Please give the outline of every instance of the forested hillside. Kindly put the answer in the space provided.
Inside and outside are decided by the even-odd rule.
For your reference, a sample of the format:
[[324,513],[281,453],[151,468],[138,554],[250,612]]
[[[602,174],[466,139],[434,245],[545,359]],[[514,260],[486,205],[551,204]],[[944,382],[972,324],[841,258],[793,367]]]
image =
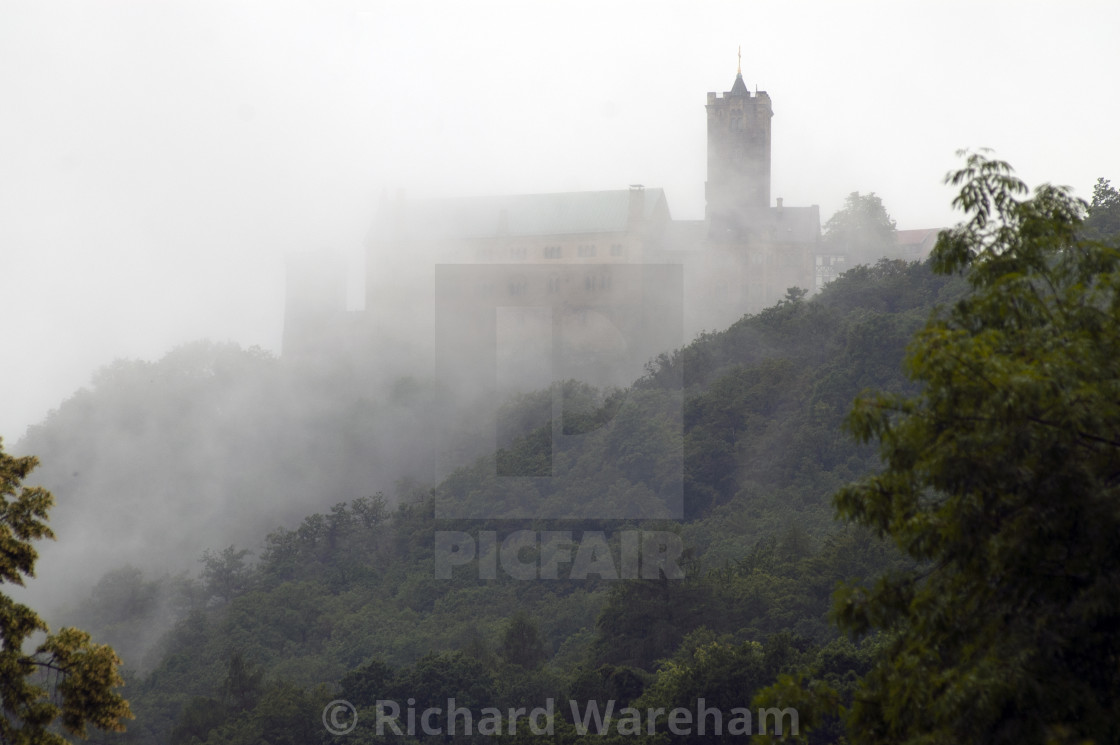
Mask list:
[[[561,527],[578,535],[600,531],[616,551],[625,530],[676,531],[685,545],[683,580],[617,581],[601,578],[522,581],[503,574],[481,580],[476,566],[457,567],[450,581],[434,577],[433,536],[439,530],[557,530],[528,518],[465,523],[435,519],[431,486],[405,480],[387,496],[356,491],[348,469],[326,467],[315,452],[277,451],[277,469],[310,463],[316,478],[300,477],[302,488],[319,489],[335,503],[289,529],[276,529],[258,543],[212,544],[194,573],[159,575],[126,566],[106,574],[66,617],[125,654],[128,697],[137,717],[124,735],[97,735],[108,741],[193,743],[310,742],[330,740],[321,720],[323,704],[338,697],[352,702],[362,714],[354,741],[373,741],[374,700],[420,696],[505,708],[574,698],[658,706],[693,700],[698,690],[727,708],[750,705],[751,695],[795,667],[813,667],[846,690],[868,666],[876,640],[857,646],[839,637],[828,620],[831,594],[839,581],[873,576],[905,561],[867,531],[836,525],[829,495],[878,466],[874,449],[856,444],[841,428],[854,396],[867,387],[907,393],[900,366],[906,344],[939,304],[950,303],[964,292],[964,283],[935,275],[925,265],[885,262],[852,270],[811,300],[794,291],[782,303],[654,361],[629,391],[601,394],[571,382],[559,393],[590,421],[610,415],[619,397],[654,410],[681,390],[667,381],[683,381],[685,521],[565,521]],[[659,471],[641,459],[656,458],[658,444],[648,428],[604,429],[602,446],[579,451],[588,473],[613,469],[613,498],[659,492]],[[540,397],[524,396],[511,403],[503,415],[524,423],[524,435],[493,457],[524,474],[546,445]],[[275,360],[225,347],[221,375],[280,381]],[[494,469],[480,466],[455,473],[440,487],[467,498],[487,490]],[[31,440],[48,463],[54,448],[49,421]],[[90,394],[91,402],[111,389],[128,411],[129,387],[101,385]],[[236,432],[241,418],[215,402],[210,410]],[[214,377],[199,376],[185,384],[213,395]],[[560,711],[556,737],[565,741],[576,736]],[[145,636],[169,623],[172,630],[153,648]],[[307,441],[332,425],[327,410]],[[360,414],[348,412],[341,426],[360,427]],[[199,469],[182,463],[184,485]],[[270,455],[249,451],[264,469]],[[146,400],[144,406],[166,411],[161,401]],[[637,458],[628,471],[620,452]]]
[[88,386],[67,399],[13,448],[42,460],[36,476],[58,499],[51,524],[63,540],[40,547],[40,572],[58,579],[32,586],[47,604],[60,604],[123,560],[173,574],[194,566],[203,550],[218,550],[232,543],[255,543],[277,525],[295,525],[306,515],[345,499],[391,489],[396,482],[432,473],[426,426],[431,411],[421,383],[406,377],[388,383],[359,377],[346,364],[315,370],[287,364],[259,348],[243,349],[228,343],[198,342],[172,350],[159,361],[121,360],[99,371]]
[[[628,390],[597,391],[573,380],[511,399],[497,412],[452,428],[505,427],[505,447],[435,484],[399,477],[389,493],[354,491],[352,453],[331,453],[309,488],[329,500],[321,510],[253,542],[208,544],[196,573],[118,567],[73,601],[63,617],[124,654],[127,704],[113,695],[115,655],[67,628],[20,669],[53,664],[62,705],[34,716],[97,717],[96,742],[195,744],[373,742],[504,740],[690,742],[783,732],[814,743],[1114,742],[1118,677],[1105,661],[1117,658],[1116,455],[1120,253],[1109,227],[1119,200],[1103,180],[1088,205],[1049,185],[1028,193],[1007,164],[971,154],[952,179],[967,220],[941,236],[928,264],[884,262],[851,270],[811,300],[793,288],[782,303],[656,359]],[[266,381],[310,382],[275,360],[231,348],[201,347],[210,361],[146,405],[186,413],[222,391],[269,391]],[[128,385],[98,385],[34,433],[47,453],[102,413],[118,425],[132,395]],[[501,475],[546,475],[560,463],[576,478],[529,481],[537,506],[639,509],[649,520],[541,519]],[[34,558],[20,541],[42,535],[49,493],[25,489],[5,520],[19,527],[15,568],[29,574]],[[324,408],[315,434],[371,432],[370,414],[384,406],[373,391],[366,407]],[[425,392],[440,385],[401,381],[387,400],[435,416]],[[441,499],[483,505],[499,518],[441,519]],[[11,495],[34,462],[4,457],[4,491]],[[666,520],[655,508],[683,489],[683,520]],[[124,488],[148,472],[121,459],[114,473]],[[183,480],[205,483],[206,463],[180,463]],[[563,431],[582,434],[582,447],[554,443],[558,411]],[[141,424],[123,439],[157,457]],[[229,395],[192,419],[200,427],[231,404]],[[396,447],[423,452],[422,440],[397,439]],[[254,505],[264,498],[250,481],[240,482]],[[297,433],[285,455],[303,464]],[[81,462],[95,466],[101,458],[93,442]],[[59,428],[64,416],[78,416],[73,431]]]

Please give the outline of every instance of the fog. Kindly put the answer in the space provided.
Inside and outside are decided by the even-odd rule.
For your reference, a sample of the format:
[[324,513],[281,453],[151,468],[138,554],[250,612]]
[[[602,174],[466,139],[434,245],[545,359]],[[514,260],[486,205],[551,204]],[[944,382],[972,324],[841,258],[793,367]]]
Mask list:
[[10,445],[107,362],[120,357],[155,359],[177,344],[204,338],[279,349],[283,303],[283,259],[288,252],[329,246],[347,254],[354,266],[353,303],[360,304],[361,246],[383,192],[421,197],[619,188],[635,182],[665,188],[674,218],[703,216],[705,92],[730,87],[740,44],[745,81],[774,99],[773,193],[792,205],[820,204],[823,220],[854,190],[877,192],[902,229],[950,225],[949,192],[940,182],[960,147],[988,146],[1013,163],[1027,182],[1065,182],[1085,194],[1096,178],[1119,171],[1114,131],[1117,102],[1100,79],[1120,54],[1111,37],[1118,10],[1099,2],[1049,6],[930,2],[889,7],[879,3],[532,3],[47,3],[5,4],[0,11],[0,296],[7,324],[0,431]]
[[[1058,182],[1086,196],[1098,176],[1120,178],[1114,127],[1120,105],[1099,73],[1120,61],[1113,34],[1120,11],[1097,3],[1066,4],[1062,10],[965,3],[546,3],[10,3],[0,7],[0,287],[7,355],[0,372],[0,434],[10,450],[55,408],[55,446],[78,462],[44,464],[62,508],[113,490],[115,473],[141,458],[153,488],[81,512],[55,520],[63,547],[44,552],[45,567],[56,573],[80,560],[90,572],[164,555],[156,570],[188,569],[200,549],[244,540],[338,500],[359,497],[421,476],[431,453],[416,448],[420,410],[398,378],[431,375],[432,286],[377,319],[382,346],[362,353],[345,380],[293,383],[279,367],[285,307],[286,263],[292,254],[329,249],[342,256],[342,304],[354,311],[365,307],[365,276],[426,278],[429,267],[388,249],[366,268],[366,245],[396,200],[622,189],[636,183],[663,190],[674,220],[704,218],[705,94],[730,89],[739,62],[749,89],[769,92],[774,108],[771,194],[792,206],[819,205],[823,222],[855,191],[878,193],[901,229],[946,227],[955,221],[943,177],[959,148],[992,147],[1029,183]],[[166,393],[167,353],[180,348],[178,363],[209,376],[231,348],[183,347],[200,339],[260,349],[263,388],[207,391],[230,425],[224,434],[182,429],[183,458],[222,461],[205,484],[190,484],[156,471],[161,455],[135,449],[148,425],[109,418],[100,433],[64,423],[102,421],[103,408],[81,420],[83,387],[133,394],[131,417],[144,420],[142,389]],[[342,475],[348,453],[327,447],[300,454],[315,466],[267,475],[270,460],[330,430],[331,392],[343,389],[380,407],[375,430],[349,429],[338,437],[376,454]],[[230,497],[233,488],[268,492],[270,510]],[[329,472],[334,490],[315,494],[316,478]],[[121,358],[126,362],[92,382],[95,371]],[[174,411],[149,417],[174,429]],[[68,494],[64,475],[87,479]],[[218,446],[238,448],[234,468]],[[204,423],[203,412],[188,412],[182,421]]]

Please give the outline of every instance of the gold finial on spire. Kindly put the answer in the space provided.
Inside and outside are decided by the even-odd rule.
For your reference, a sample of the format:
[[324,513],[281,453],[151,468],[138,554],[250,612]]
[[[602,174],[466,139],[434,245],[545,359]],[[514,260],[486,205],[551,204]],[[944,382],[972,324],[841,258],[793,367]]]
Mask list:
[[741,75],[741,44],[738,48],[738,58],[737,71],[737,75]]

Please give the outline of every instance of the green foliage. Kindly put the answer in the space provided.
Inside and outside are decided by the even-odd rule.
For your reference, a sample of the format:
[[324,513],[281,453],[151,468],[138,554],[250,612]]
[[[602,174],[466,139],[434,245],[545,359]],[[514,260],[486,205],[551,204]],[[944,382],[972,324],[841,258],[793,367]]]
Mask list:
[[379,659],[374,659],[361,666],[347,673],[341,680],[341,692],[344,699],[359,707],[372,706],[378,698],[384,698],[391,688],[393,678],[396,672],[394,668]]
[[171,732],[170,745],[188,745],[195,742],[201,743],[206,740],[212,730],[216,729],[226,721],[228,714],[219,701],[205,697],[196,697],[184,708],[175,727]]
[[1120,193],[1107,179],[1099,178],[1093,189],[1092,198],[1088,208],[1088,214],[1084,222],[1083,231],[1086,238],[1109,242],[1115,245],[1120,239]]
[[253,708],[259,698],[262,685],[263,671],[246,660],[240,651],[235,651],[231,656],[223,692],[226,705],[237,711],[243,711]]
[[600,664],[613,664],[652,670],[658,660],[679,644],[686,634],[704,623],[706,612],[712,607],[711,588],[701,583],[661,579],[653,581],[619,583],[612,589],[609,600],[597,622],[599,635],[593,650],[594,660]]
[[[664,454],[680,436],[667,412],[683,404],[686,522],[674,525],[687,548],[685,581],[513,580],[500,571],[496,580],[480,580],[475,566],[458,567],[451,582],[433,578],[433,536],[436,530],[602,530],[617,552],[619,530],[666,530],[669,525],[608,520],[539,524],[530,518],[467,522],[436,519],[431,487],[406,481],[398,487],[393,510],[384,494],[327,505],[344,483],[325,484],[319,512],[268,534],[250,566],[242,549],[204,554],[200,580],[111,576],[87,610],[115,630],[134,628],[156,607],[174,608],[180,620],[160,645],[157,663],[130,677],[138,719],[130,734],[142,742],[167,742],[177,731],[183,742],[263,742],[267,716],[290,722],[303,711],[313,725],[327,700],[342,697],[360,707],[363,722],[372,722],[373,701],[431,695],[500,706],[525,706],[552,697],[632,702],[642,696],[667,658],[695,667],[713,697],[732,694],[740,703],[779,674],[807,674],[837,634],[826,617],[837,582],[910,567],[867,530],[836,529],[828,496],[875,465],[874,448],[853,446],[839,428],[851,399],[866,385],[902,392],[915,390],[898,372],[906,342],[928,317],[932,304],[958,297],[964,282],[932,274],[926,266],[886,261],[848,272],[811,300],[793,292],[784,302],[654,361],[646,376],[626,391],[600,392],[572,381],[560,385],[565,434],[584,434],[595,447],[549,452],[553,390],[521,396],[499,412],[501,452],[453,474],[440,488],[465,500],[509,497],[510,517],[539,505],[494,477],[495,466],[512,473],[532,472],[549,458],[568,458],[581,477],[571,488],[541,483],[530,497],[569,505],[598,500],[654,500],[681,472]],[[748,691],[718,658],[761,646],[766,654],[783,634],[797,639],[795,660],[763,667]],[[720,644],[717,654],[698,664],[687,641],[705,627]],[[841,701],[858,657],[835,654]],[[349,737],[356,743],[377,739],[362,723]],[[125,599],[137,612],[107,609],[110,597]],[[230,665],[234,654],[254,663],[233,676]],[[557,741],[575,740],[568,724],[558,722]],[[331,687],[315,712],[322,684]],[[838,728],[834,716],[819,732]]]
[[536,668],[547,659],[548,655],[536,624],[528,614],[520,610],[511,617],[501,638],[498,652],[507,662],[530,670]]
[[334,365],[327,380],[260,350],[202,341],[176,348],[157,361],[119,360],[98,372],[87,389],[79,390],[38,425],[30,428],[19,450],[37,454],[45,463],[37,475],[59,500],[51,527],[71,540],[50,547],[49,561],[81,563],[85,571],[56,579],[53,590],[74,595],[120,563],[120,544],[100,538],[124,533],[130,536],[130,560],[138,565],[155,563],[188,569],[206,548],[219,553],[230,544],[255,550],[260,537],[278,525],[293,526],[312,512],[326,512],[331,505],[392,487],[401,477],[431,474],[427,402],[414,381],[385,382],[383,375],[359,377],[347,366]]
[[[1102,180],[1088,208],[1061,190],[1044,186],[1031,197],[1005,164],[974,155],[954,177],[968,221],[941,237],[931,265],[886,261],[853,268],[810,300],[792,289],[783,302],[652,362],[643,378],[626,391],[600,392],[573,381],[561,384],[565,435],[584,434],[593,447],[574,450],[551,443],[553,390],[520,396],[498,412],[500,451],[453,474],[441,488],[454,498],[503,503],[508,520],[468,523],[436,519],[431,486],[402,481],[395,510],[383,495],[330,504],[360,482],[323,473],[322,511],[269,534],[254,566],[234,547],[203,556],[201,578],[148,580],[133,569],[106,576],[83,609],[102,627],[124,635],[171,606],[181,619],[162,644],[162,659],[144,676],[135,675],[138,738],[145,742],[206,743],[313,742],[324,740],[322,705],[339,695],[358,706],[363,723],[349,736],[354,743],[379,741],[370,729],[374,701],[417,699],[417,706],[520,706],[570,698],[665,708],[795,706],[811,742],[1117,741],[1120,580],[1115,499],[1120,402],[1120,257],[1103,243],[1116,192]],[[536,530],[535,505],[656,500],[673,482],[673,407],[683,408],[686,522],[677,527],[686,547],[686,580],[517,582],[506,576],[484,581],[463,566],[452,581],[434,580],[432,535],[438,530]],[[828,237],[863,247],[886,241],[894,226],[876,196],[855,194]],[[276,374],[269,359],[217,375],[216,363],[174,378],[203,400],[220,395],[226,376]],[[544,480],[529,493],[504,487],[495,474],[542,474],[554,458],[585,477],[560,488]],[[384,410],[367,400],[344,415],[328,404],[307,438],[344,422],[342,439],[360,441],[366,414]],[[355,452],[306,441],[302,457],[354,472]],[[562,529],[602,531],[617,548],[617,531],[665,527],[603,520],[566,523]],[[125,366],[108,375],[118,395],[152,372]],[[846,630],[866,634],[859,643],[837,637],[827,615],[832,607]],[[839,428],[854,396],[867,387],[848,420],[860,443],[848,442]],[[64,657],[82,638],[71,635],[47,651]],[[556,742],[576,741],[570,722],[559,721]],[[877,441],[886,470],[843,489],[875,468]],[[835,527],[828,495],[853,526]],[[0,607],[33,633],[39,620],[13,612]],[[394,391],[395,400],[417,399],[411,382]],[[860,215],[871,218],[862,238],[849,229]],[[128,426],[144,429],[144,419],[129,407]]]
[[156,643],[170,622],[205,604],[204,592],[199,582],[184,576],[164,576],[150,580],[136,567],[126,566],[107,573],[90,590],[89,596],[70,609],[57,615],[59,625],[71,625],[88,630],[96,638],[108,644],[120,655],[126,667],[135,670],[147,670],[158,661]]
[[200,560],[204,566],[201,576],[206,591],[209,596],[218,598],[223,602],[228,602],[245,590],[247,586],[249,574],[244,558],[249,554],[248,550],[238,550],[231,544],[218,555],[207,549]]
[[837,614],[844,628],[859,633],[878,628],[890,632],[885,653],[862,682],[849,718],[852,739],[865,743],[946,743],[1115,742],[1120,736],[1120,637],[1120,556],[1115,547],[1120,528],[1117,475],[1120,465],[1120,251],[1079,238],[1084,204],[1060,188],[1044,185],[1031,196],[1005,163],[974,153],[948,180],[961,189],[953,205],[967,213],[966,222],[940,236],[932,261],[940,272],[964,272],[974,291],[924,327],[909,350],[905,369],[921,389],[916,395],[872,393],[858,399],[848,423],[859,440],[879,442],[885,471],[841,490],[834,499],[841,515],[888,537],[920,565],[884,577],[871,588],[851,587],[837,597]]
[[459,652],[437,654],[433,653],[424,656],[412,666],[399,671],[389,687],[387,697],[403,701],[411,697],[416,698],[418,708],[443,706],[449,698],[455,698],[461,705],[478,709],[492,704],[495,698],[495,684],[493,672]]
[[[91,643],[89,634],[76,628],[63,628],[54,634],[33,610],[0,593],[0,705],[4,710],[0,722],[0,742],[22,745],[64,743],[68,742],[52,726],[57,722],[66,732],[85,738],[88,726],[123,732],[123,719],[132,717],[128,703],[114,689],[124,684],[118,671],[120,660],[109,646]],[[0,441],[0,581],[23,586],[25,577],[33,576],[37,553],[31,542],[54,537],[46,521],[54,498],[43,488],[21,486],[38,461],[35,457],[13,457],[4,452]],[[32,655],[22,651],[26,641],[37,632],[48,633]]]
[[[754,693],[773,681],[779,674],[797,665],[810,654],[811,645],[787,634],[774,635],[765,644],[753,641],[738,643],[727,637],[718,637],[706,628],[688,635],[673,656],[662,663],[653,681],[634,705],[638,709],[660,708],[667,712],[678,707],[699,711],[698,701],[703,698],[705,708],[720,710],[722,728],[735,710],[741,715],[750,707]],[[714,739],[711,730],[701,736],[697,726],[692,734],[674,737],[674,741],[685,743],[707,743]],[[760,724],[751,713],[750,734],[758,733]],[[714,728],[714,719],[709,717],[705,727]],[[662,718],[660,729],[665,730],[665,722]]]
[[626,666],[603,665],[593,669],[580,669],[574,677],[570,690],[571,699],[581,701],[615,701],[624,706],[629,704],[641,695],[647,684],[649,674],[644,671]]
[[830,250],[849,255],[852,264],[872,263],[879,258],[888,255],[895,246],[896,223],[889,215],[880,198],[873,192],[862,196],[859,192],[852,192],[847,197],[843,206],[824,225],[822,240]]
[[324,691],[318,689],[304,690],[288,682],[281,680],[269,684],[262,690],[259,702],[251,709],[241,711],[224,706],[212,699],[196,697],[185,710],[179,724],[173,732],[172,745],[257,745],[262,742],[271,745],[301,745],[327,741],[321,721],[321,711],[328,700]]

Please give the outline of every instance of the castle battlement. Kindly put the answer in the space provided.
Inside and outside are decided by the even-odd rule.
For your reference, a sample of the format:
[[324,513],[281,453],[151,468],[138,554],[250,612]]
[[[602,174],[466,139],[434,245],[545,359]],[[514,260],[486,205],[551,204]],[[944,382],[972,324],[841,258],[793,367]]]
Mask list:
[[741,100],[745,98],[750,99],[764,100],[770,103],[770,97],[766,91],[757,91],[753,94],[748,90],[743,93],[738,94],[727,91],[722,93],[712,92],[707,92],[707,105],[711,105],[717,102],[726,102],[730,103],[732,99]]

